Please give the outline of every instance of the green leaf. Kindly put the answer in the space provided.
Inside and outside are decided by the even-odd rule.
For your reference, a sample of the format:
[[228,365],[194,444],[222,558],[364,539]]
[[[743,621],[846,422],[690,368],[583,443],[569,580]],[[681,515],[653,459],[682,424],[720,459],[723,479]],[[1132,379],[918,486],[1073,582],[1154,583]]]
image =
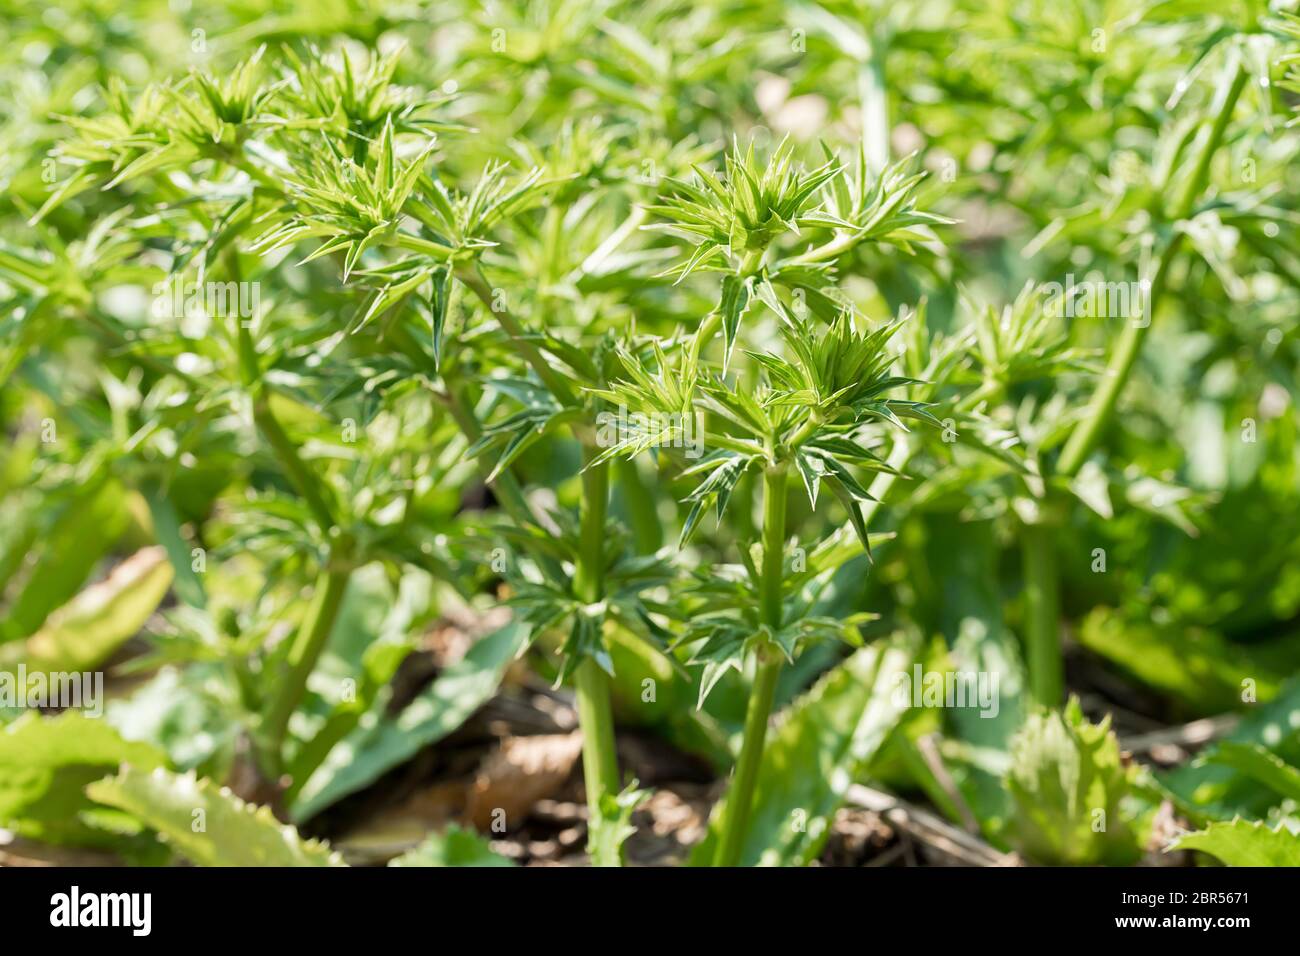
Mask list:
[[[1025,674],[1019,643],[1005,623],[998,571],[999,541],[994,521],[963,521],[959,516],[939,513],[924,516],[925,542],[922,549],[908,549],[908,575],[917,591],[913,613],[928,633],[941,633],[948,648],[949,665],[955,670],[997,677],[998,712],[989,718],[972,708],[946,708],[943,715],[950,736],[979,752],[1005,761],[1012,738],[1023,722]],[[980,820],[986,836],[995,841],[1009,811],[1009,799],[1001,778],[1006,765],[993,772],[986,761],[956,761],[949,768],[960,790]]]
[[165,548],[174,572],[174,586],[178,599],[193,607],[202,608],[206,606],[206,593],[201,577],[194,571],[190,545],[183,538],[175,507],[156,484],[148,484],[141,490],[149,506],[156,540]]
[[585,660],[590,659],[610,677],[613,673],[613,664],[603,634],[606,612],[604,603],[589,607],[578,607],[573,614],[569,635],[561,649],[561,667],[556,679],[558,684],[568,680],[570,676]]
[[1272,829],[1263,822],[1245,820],[1238,818],[1228,822],[1211,823],[1206,829],[1184,835],[1170,845],[1167,850],[1196,850],[1209,854],[1229,866],[1241,866],[1300,867],[1300,838],[1283,823]]
[[[1224,763],[1198,762],[1158,775],[1157,779],[1175,800],[1182,811],[1200,820],[1226,820],[1238,816],[1257,818],[1264,816],[1278,801],[1276,794],[1260,786],[1254,777]],[[1238,726],[1226,739],[1230,743],[1242,745],[1260,745],[1288,764],[1295,766],[1300,764],[1300,677],[1287,683],[1272,700],[1246,715]]]
[[239,711],[223,698],[225,662],[194,662],[183,668],[168,666],[162,668],[147,682],[141,685],[128,697],[109,701],[104,719],[129,740],[150,742],[166,754],[168,766],[182,770],[196,769],[203,774],[223,778],[233,759],[241,730]]
[[292,826],[278,822],[269,808],[249,805],[226,789],[193,774],[180,775],[158,768],[151,772],[127,766],[114,776],[88,784],[85,791],[94,800],[128,813],[156,832],[163,842],[195,865],[221,867],[250,866],[294,867],[343,865],[341,858],[323,843],[302,839]]
[[[616,625],[609,629],[609,648],[614,667],[612,684],[615,719],[620,726],[652,727],[655,736],[663,738],[685,752],[698,754],[724,771],[730,764],[732,757],[724,735],[709,714],[696,708],[698,693],[689,673],[683,673],[661,650],[631,633],[628,629]],[[643,700],[646,679],[653,681],[656,691],[653,701]]]
[[0,624],[0,643],[26,637],[39,628],[51,611],[73,597],[126,525],[127,515],[121,486],[113,481],[98,481],[90,484],[69,501],[44,538],[43,545],[30,569],[23,589],[11,606],[8,616]]
[[329,752],[356,727],[411,649],[410,636],[416,617],[428,608],[431,597],[431,578],[422,571],[410,571],[402,577],[400,590],[396,595],[384,567],[377,562],[356,569],[351,575],[328,642],[312,673],[311,689],[291,726],[294,732],[288,746],[287,771],[294,781],[286,793],[286,802],[291,804],[299,791]]
[[173,579],[173,571],[162,548],[150,547],[140,551],[117,566],[105,580],[89,586],[67,604],[53,612],[39,631],[28,639],[24,648],[23,661],[29,670],[79,672],[91,670],[105,661],[126,641],[136,635],[164,598]]
[[418,846],[389,862],[389,867],[511,867],[517,864],[492,850],[488,841],[475,831],[451,825],[442,833],[431,834]]
[[[740,857],[741,865],[805,865],[815,859],[830,832],[830,825],[848,787],[863,777],[874,755],[907,710],[892,691],[898,674],[910,667],[915,648],[899,643],[862,648],[824,676],[807,694],[792,703],[779,729],[768,738],[756,785],[750,828]],[[691,852],[691,866],[709,865],[720,835],[724,799],[714,809],[708,834]]]
[[683,547],[688,543],[697,527],[700,519],[710,505],[714,505],[718,519],[722,517],[739,480],[755,459],[730,452],[723,451],[711,454],[683,471],[683,477],[708,471],[707,475],[687,497],[692,506],[685,521],[679,538],[678,547]]
[[1063,711],[1045,711],[1031,715],[1011,743],[1011,767],[1005,783],[1015,805],[1011,829],[1021,849],[1035,862],[1056,865],[1132,864],[1141,853],[1135,835],[1120,811],[1120,800],[1128,790],[1116,735],[1109,729],[1109,716],[1096,726],[1085,719],[1077,698],[1072,698]]
[[459,662],[447,668],[427,689],[414,699],[397,718],[386,718],[363,726],[342,741],[306,783],[291,810],[291,819],[301,822],[346,795],[360,789],[458,728],[473,712],[494,694],[508,665],[525,650],[531,639],[531,632],[521,621],[515,620],[480,639]]
[[724,374],[728,368],[741,320],[751,304],[754,280],[752,276],[742,277],[734,275],[728,275],[723,278],[720,303],[718,308],[721,315],[724,335],[724,346],[723,369]]
[[55,718],[44,718],[31,712],[0,731],[0,825],[27,837],[50,843],[113,847],[120,837],[102,825],[107,821],[94,813],[95,806],[85,795],[84,786],[127,763],[146,769],[162,765],[163,754],[150,744],[126,741],[105,721],[67,710]]
[[452,288],[452,269],[444,266],[434,272],[431,278],[428,302],[428,310],[431,324],[432,350],[435,370],[440,368],[444,327],[448,311]]
[[1258,744],[1244,744],[1231,741],[1223,741],[1216,745],[1204,758],[1208,762],[1229,766],[1245,774],[1284,798],[1300,801],[1300,771]]
[[1178,700],[1195,715],[1209,715],[1242,708],[1243,681],[1252,680],[1260,700],[1275,697],[1284,678],[1249,646],[1231,643],[1216,631],[1185,623],[1161,625],[1102,606],[1086,616],[1077,631],[1081,645],[1122,667],[1131,677]]

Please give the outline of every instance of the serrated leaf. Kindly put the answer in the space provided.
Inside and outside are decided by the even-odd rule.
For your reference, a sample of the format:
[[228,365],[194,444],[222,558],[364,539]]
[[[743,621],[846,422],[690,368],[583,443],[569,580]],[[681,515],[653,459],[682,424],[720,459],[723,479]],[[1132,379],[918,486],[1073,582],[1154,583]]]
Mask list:
[[208,779],[191,774],[180,775],[158,768],[152,771],[126,766],[116,776],[90,783],[85,790],[92,799],[130,814],[155,832],[174,851],[197,865],[219,867],[250,866],[267,867],[343,866],[341,858],[323,843],[302,839],[294,827],[277,821],[269,808],[250,805]]
[[429,307],[432,341],[432,347],[435,369],[440,368],[443,335],[452,289],[452,271],[450,267],[444,267],[433,272],[430,283]]
[[1011,743],[1011,767],[1005,783],[1013,802],[1012,831],[1017,843],[1030,859],[1043,864],[1065,865],[1130,864],[1141,854],[1133,831],[1121,814],[1120,803],[1128,788],[1116,736],[1109,728],[1109,717],[1097,726],[1085,720],[1077,698],[1072,698],[1062,711],[1046,711],[1030,715]]
[[118,838],[85,817],[95,807],[84,793],[84,787],[125,763],[148,769],[162,765],[163,753],[149,744],[124,740],[117,730],[104,721],[70,710],[50,719],[31,712],[0,731],[0,825],[23,835],[48,842],[95,846],[113,846]]
[[1204,830],[1187,834],[1174,841],[1167,850],[1196,850],[1209,854],[1228,866],[1300,867],[1300,837],[1283,823],[1273,827],[1259,821],[1249,821],[1238,818],[1228,822],[1212,823]]

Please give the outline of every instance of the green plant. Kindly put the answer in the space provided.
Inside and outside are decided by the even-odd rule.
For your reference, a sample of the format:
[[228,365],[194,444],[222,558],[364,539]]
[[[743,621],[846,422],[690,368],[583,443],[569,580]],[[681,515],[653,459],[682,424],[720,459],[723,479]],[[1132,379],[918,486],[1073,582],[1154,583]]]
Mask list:
[[1117,740],[1106,720],[1098,725],[1090,724],[1083,716],[1077,699],[1072,698],[1063,711],[1032,714],[1011,742],[1011,764],[1006,783],[1016,807],[1016,842],[1031,859],[1061,865],[1132,864],[1141,850],[1133,832],[1133,821],[1122,812],[1121,803],[1127,793],[1128,783]]
[[[479,710],[551,682],[582,728],[588,859],[615,866],[655,806],[618,731],[636,727],[731,779],[689,861],[705,865],[811,863],[827,850],[849,784],[866,779],[925,798],[958,826],[1041,863],[1133,862],[1154,800],[1166,799],[1224,858],[1282,838],[1294,817],[1295,673],[1300,668],[1296,384],[1300,251],[1296,238],[1295,20],[1250,3],[1210,12],[1201,4],[942,0],[921,5],[650,2],[342,5],[298,15],[260,2],[194,7],[129,0],[118,15],[76,4],[62,30],[29,4],[0,4],[0,223],[0,676],[87,670],[140,675],[78,744],[76,715],[40,718],[0,705],[0,824],[26,839],[106,848],[135,861],[256,862],[217,836],[191,840],[176,808],[202,804],[266,862],[338,862],[282,823],[334,837],[332,808],[447,749]],[[1138,782],[1102,714],[1113,707],[1121,739],[1136,727],[1244,710],[1230,740]],[[914,669],[987,681],[983,705],[893,699],[894,681]],[[412,848],[402,865],[496,864],[483,839],[456,828]],[[470,646],[429,675],[430,636],[451,628]]]

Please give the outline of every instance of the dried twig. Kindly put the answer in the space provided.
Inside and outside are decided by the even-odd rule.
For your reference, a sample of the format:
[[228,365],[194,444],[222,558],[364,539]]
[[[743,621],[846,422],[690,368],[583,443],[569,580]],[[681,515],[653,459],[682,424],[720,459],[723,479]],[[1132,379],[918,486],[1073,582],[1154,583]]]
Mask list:
[[1241,720],[1237,714],[1225,714],[1214,717],[1199,719],[1183,725],[1127,737],[1121,740],[1121,748],[1132,754],[1153,753],[1163,748],[1175,747],[1181,750],[1199,747],[1232,731]]
[[890,793],[861,785],[853,785],[848,790],[847,801],[850,805],[873,811],[895,827],[945,858],[952,864],[970,866],[1014,866],[1022,864],[1016,855],[1002,853],[981,839],[954,826],[933,813],[912,804]]
[[964,829],[971,834],[979,834],[979,825],[975,815],[958,789],[940,755],[937,743],[938,733],[924,735],[916,741],[918,750],[937,783],[960,813]]

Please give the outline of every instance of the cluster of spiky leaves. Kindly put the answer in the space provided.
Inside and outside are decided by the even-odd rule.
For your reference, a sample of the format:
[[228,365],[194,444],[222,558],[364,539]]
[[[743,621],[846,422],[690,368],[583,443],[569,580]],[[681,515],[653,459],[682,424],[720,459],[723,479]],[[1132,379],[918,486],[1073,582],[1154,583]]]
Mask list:
[[662,653],[672,635],[661,622],[670,609],[666,602],[654,597],[676,579],[675,569],[665,555],[631,553],[625,535],[613,525],[604,541],[602,576],[605,584],[604,595],[599,602],[586,602],[573,592],[573,573],[578,561],[578,528],[568,512],[550,514],[551,528],[530,524],[497,527],[499,538],[513,546],[516,554],[529,556],[523,560],[508,563],[502,574],[512,590],[509,603],[530,627],[541,633],[557,629],[567,635],[562,645],[557,680],[563,682],[582,661],[591,658],[612,677],[614,666],[605,634],[608,624],[636,637]]
[[795,165],[789,143],[783,143],[766,162],[759,163],[752,143],[743,155],[738,145],[727,155],[722,179],[696,165],[696,184],[670,178],[663,188],[664,201],[650,209],[667,220],[663,228],[673,234],[682,236],[695,246],[695,253],[672,272],[683,279],[721,253],[742,258],[749,252],[763,252],[780,233],[827,223],[809,211],[820,187],[840,172],[832,159],[816,169],[805,171]]

